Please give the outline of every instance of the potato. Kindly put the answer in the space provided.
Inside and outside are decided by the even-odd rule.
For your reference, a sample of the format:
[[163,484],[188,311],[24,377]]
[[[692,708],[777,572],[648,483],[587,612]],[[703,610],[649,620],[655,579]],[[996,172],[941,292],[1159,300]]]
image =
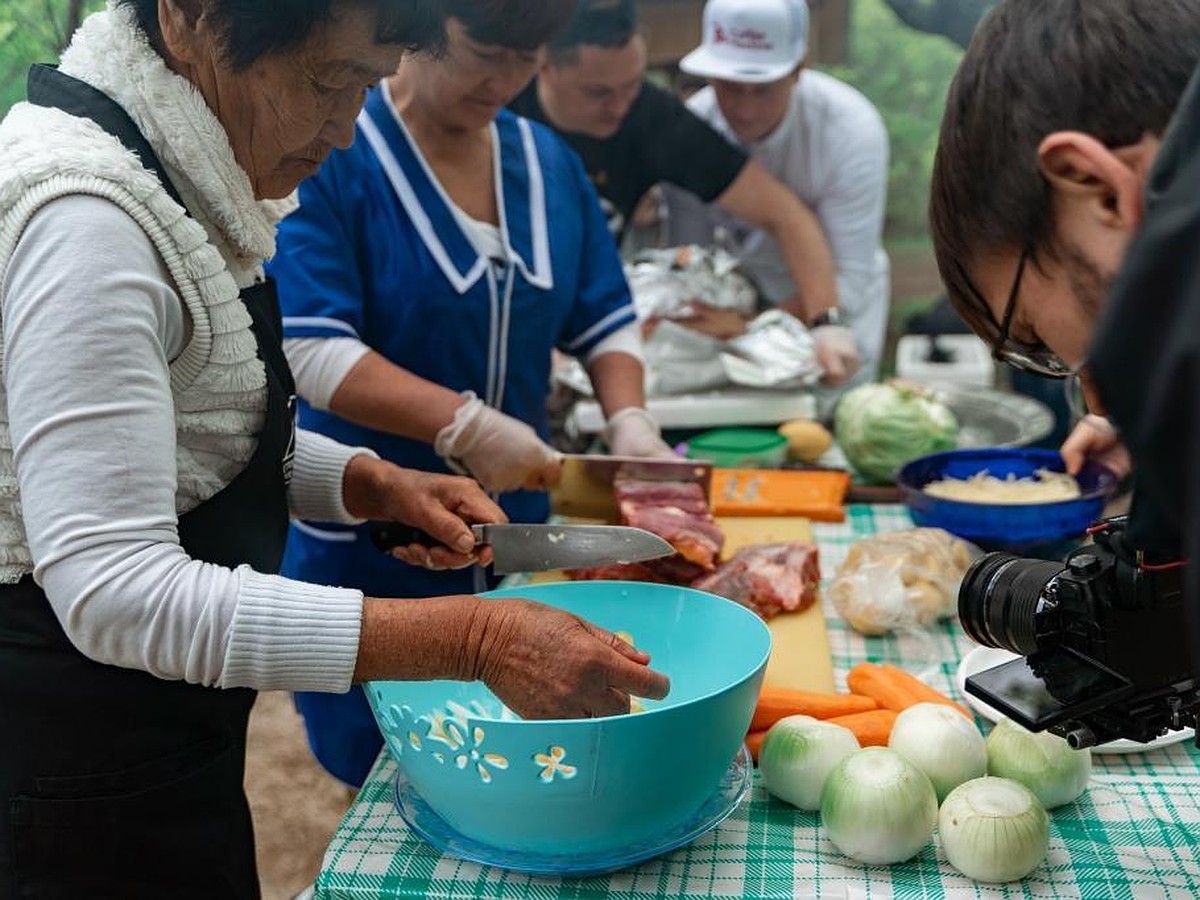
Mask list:
[[788,440],[788,452],[791,459],[807,463],[814,463],[833,446],[833,435],[818,422],[806,420],[794,420],[780,426],[778,432]]

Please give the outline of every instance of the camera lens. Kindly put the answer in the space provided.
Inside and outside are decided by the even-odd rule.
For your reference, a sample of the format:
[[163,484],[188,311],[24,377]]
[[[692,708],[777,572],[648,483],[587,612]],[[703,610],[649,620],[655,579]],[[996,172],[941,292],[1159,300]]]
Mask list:
[[1035,617],[1039,600],[1048,583],[1063,570],[1061,564],[1048,561],[1024,559],[1011,554],[995,552],[980,557],[966,572],[959,593],[959,615],[962,626],[969,636],[982,645],[1001,648],[1023,655],[1031,654],[1038,650]]

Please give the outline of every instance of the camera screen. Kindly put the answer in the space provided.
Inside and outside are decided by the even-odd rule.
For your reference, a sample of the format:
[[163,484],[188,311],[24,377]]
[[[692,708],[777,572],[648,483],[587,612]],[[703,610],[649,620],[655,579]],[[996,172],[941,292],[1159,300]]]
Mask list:
[[[1056,653],[1051,656],[1042,655],[1038,661],[1047,680],[1035,676],[1025,658],[1016,659],[966,678],[966,690],[1027,729],[1040,730],[1098,709],[1123,698],[1133,688],[1130,683],[1076,656],[1065,653]],[[1053,693],[1047,686],[1048,681],[1053,687]]]

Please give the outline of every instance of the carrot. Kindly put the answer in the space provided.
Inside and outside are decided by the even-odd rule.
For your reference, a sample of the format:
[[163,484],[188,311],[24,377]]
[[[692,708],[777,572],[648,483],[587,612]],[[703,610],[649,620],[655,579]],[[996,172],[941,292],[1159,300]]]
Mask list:
[[752,731],[768,728],[781,718],[792,715],[806,715],[821,719],[871,710],[879,705],[869,697],[809,691],[766,685],[761,689],[750,727]]
[[892,709],[877,709],[829,719],[830,723],[839,725],[848,729],[855,735],[861,746],[886,746],[894,723],[898,714]]
[[767,733],[766,729],[760,730],[752,730],[746,735],[745,742],[750,751],[753,761],[757,764],[763,742]]
[[898,683],[906,685],[908,689],[916,698],[918,702],[932,702],[951,706],[973,721],[973,716],[966,708],[940,692],[896,666],[891,664],[883,664],[882,669]]
[[852,692],[872,698],[882,708],[899,712],[918,702],[908,685],[889,675],[882,666],[869,662],[862,662],[851,668],[847,675],[847,685]]

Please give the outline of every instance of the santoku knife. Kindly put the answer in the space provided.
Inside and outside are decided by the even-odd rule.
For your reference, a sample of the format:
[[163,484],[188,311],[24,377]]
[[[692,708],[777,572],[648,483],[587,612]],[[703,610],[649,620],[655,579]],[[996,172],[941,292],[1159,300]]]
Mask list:
[[[472,525],[478,545],[488,545],[493,549],[495,574],[582,568],[617,563],[630,563],[666,557],[676,553],[671,544],[655,534],[633,527],[600,525],[506,524]],[[430,547],[440,543],[421,530],[399,524],[377,523],[371,527],[371,539],[381,551],[388,552],[396,548],[415,544]]]

